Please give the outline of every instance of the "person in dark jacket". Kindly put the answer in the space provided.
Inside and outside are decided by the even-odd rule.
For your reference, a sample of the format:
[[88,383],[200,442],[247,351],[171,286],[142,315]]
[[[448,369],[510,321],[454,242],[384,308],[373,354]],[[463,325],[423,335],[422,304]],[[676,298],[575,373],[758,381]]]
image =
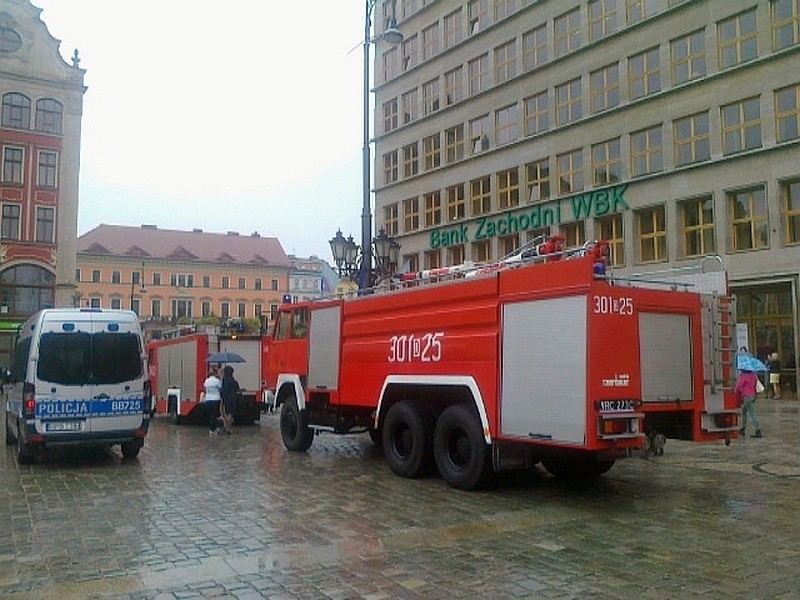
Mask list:
[[228,365],[224,367],[220,394],[221,396],[221,412],[223,425],[219,433],[229,435],[230,433],[240,388],[239,384],[233,376],[234,368]]

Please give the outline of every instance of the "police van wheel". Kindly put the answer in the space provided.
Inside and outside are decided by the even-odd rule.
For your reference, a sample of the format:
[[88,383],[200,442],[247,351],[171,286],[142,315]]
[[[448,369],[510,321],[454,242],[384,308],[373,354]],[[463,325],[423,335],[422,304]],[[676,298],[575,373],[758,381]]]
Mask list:
[[16,457],[18,464],[29,464],[34,460],[33,452],[30,446],[22,441],[22,436],[18,428],[16,435]]
[[484,439],[481,423],[471,407],[466,404],[453,404],[441,414],[436,425],[434,440],[434,454],[439,471],[444,480],[454,488],[469,490],[478,487],[487,481],[487,476],[490,471],[488,461],[490,454]]
[[391,406],[388,411],[382,429],[382,445],[385,457],[392,471],[401,477],[414,478],[427,474],[432,464],[432,453],[431,444],[433,427],[432,419],[425,409],[413,403],[405,401],[401,401]]
[[285,446],[288,450],[298,452],[304,452],[310,447],[313,441],[313,431],[308,426],[307,414],[303,411],[299,411],[297,400],[293,395],[287,398],[282,407],[280,418],[280,425],[281,435]]
[[121,452],[124,459],[130,460],[136,458],[141,450],[142,444],[137,441],[132,442],[121,443]]

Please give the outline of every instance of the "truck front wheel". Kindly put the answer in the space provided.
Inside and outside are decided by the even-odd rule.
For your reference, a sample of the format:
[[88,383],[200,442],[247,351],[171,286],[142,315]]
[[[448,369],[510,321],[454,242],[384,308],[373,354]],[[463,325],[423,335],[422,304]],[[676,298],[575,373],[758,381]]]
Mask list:
[[285,400],[282,407],[280,418],[280,425],[281,435],[285,446],[288,450],[296,452],[304,452],[310,447],[313,441],[313,431],[309,428],[307,420],[307,415],[299,409],[296,397],[292,395]]
[[483,434],[481,424],[473,410],[467,404],[453,404],[441,414],[436,425],[434,440],[434,454],[440,474],[447,483],[455,488],[467,490],[474,489],[483,483],[489,470],[488,459],[490,455]]
[[425,474],[431,464],[432,419],[424,409],[413,403],[405,401],[401,401],[391,406],[388,411],[382,429],[382,443],[384,454],[389,465],[393,472],[402,477],[415,478]]

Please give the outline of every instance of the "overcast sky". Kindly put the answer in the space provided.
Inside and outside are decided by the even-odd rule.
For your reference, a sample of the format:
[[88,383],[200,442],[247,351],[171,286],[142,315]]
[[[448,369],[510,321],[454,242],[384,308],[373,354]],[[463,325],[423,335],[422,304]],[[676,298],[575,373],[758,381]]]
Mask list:
[[365,4],[363,0],[313,0],[307,3],[266,0],[228,0],[224,2],[202,2],[195,0],[33,0],[52,36],[61,41],[61,54],[68,62],[76,47],[86,72],[81,149],[79,235],[102,223],[124,225],[154,224],[161,228],[261,234],[278,238],[287,253],[303,256],[316,255],[332,262],[328,242],[338,227],[360,239],[362,112],[362,47]]

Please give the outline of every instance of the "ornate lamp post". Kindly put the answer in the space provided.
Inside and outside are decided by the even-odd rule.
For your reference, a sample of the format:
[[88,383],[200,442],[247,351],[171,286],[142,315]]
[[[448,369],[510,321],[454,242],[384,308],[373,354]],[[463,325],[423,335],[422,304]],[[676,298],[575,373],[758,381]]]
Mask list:
[[[368,254],[364,251],[364,247],[356,245],[351,235],[345,238],[339,229],[336,234],[329,242],[334,261],[340,277],[345,277],[357,281],[361,292],[391,276],[396,269],[399,256],[400,245],[381,228],[378,234],[368,245]],[[375,264],[365,267],[367,255]],[[366,273],[366,280],[362,279]]]

